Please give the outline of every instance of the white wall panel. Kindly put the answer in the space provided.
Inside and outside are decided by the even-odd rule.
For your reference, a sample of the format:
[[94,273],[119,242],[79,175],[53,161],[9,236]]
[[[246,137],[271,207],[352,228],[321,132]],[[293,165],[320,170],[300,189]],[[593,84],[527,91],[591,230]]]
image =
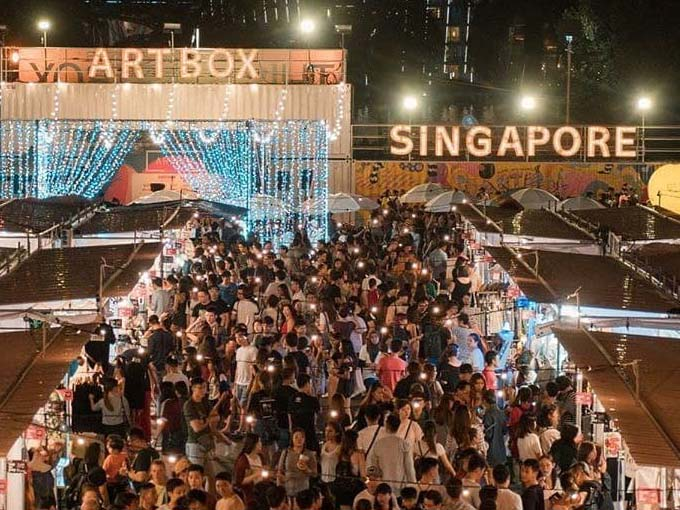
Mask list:
[[[55,111],[55,98],[59,105],[57,115],[58,119],[97,120],[110,120],[112,116],[113,93],[117,96],[117,118],[127,120],[194,120],[218,120],[222,114],[226,89],[230,89],[229,111],[226,120],[260,119],[273,121],[284,85],[136,84],[11,83],[3,85],[0,119],[25,120],[50,119]],[[289,85],[282,118],[324,120],[333,128],[338,110],[339,97],[344,89],[344,106],[342,113],[340,136],[330,146],[330,157],[349,157],[351,145],[351,86],[344,84],[331,86],[307,85]],[[169,108],[170,100],[174,86],[174,106]]]

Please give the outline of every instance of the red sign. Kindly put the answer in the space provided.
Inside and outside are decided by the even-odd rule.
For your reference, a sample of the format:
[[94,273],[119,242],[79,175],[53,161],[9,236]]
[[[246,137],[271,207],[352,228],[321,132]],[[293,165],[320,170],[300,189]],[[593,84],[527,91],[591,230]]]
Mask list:
[[58,389],[57,392],[64,401],[72,401],[73,399],[73,391],[69,389]]
[[579,405],[592,406],[593,400],[593,398],[592,393],[586,392],[577,392],[576,395],[575,401],[577,405]]
[[7,480],[3,479],[0,479],[0,494],[7,494]]
[[45,428],[40,426],[34,425],[30,425],[26,430],[26,439],[33,440],[42,440],[45,438],[46,434]]
[[507,296],[510,298],[516,298],[520,296],[521,292],[518,286],[510,286],[507,291]]

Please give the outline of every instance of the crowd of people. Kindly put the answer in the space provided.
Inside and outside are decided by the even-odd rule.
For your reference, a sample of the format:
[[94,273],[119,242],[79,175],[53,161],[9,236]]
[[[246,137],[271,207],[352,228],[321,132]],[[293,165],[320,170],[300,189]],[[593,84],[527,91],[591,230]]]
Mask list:
[[[187,261],[181,270],[152,279],[145,313],[139,313],[141,331],[123,351],[109,357],[109,345],[122,343],[104,321],[100,327],[102,341],[90,341],[85,347],[79,370],[101,387],[101,394],[88,394],[87,411],[98,417],[100,441],[88,440],[66,471],[66,488],[60,498],[61,508],[139,510],[329,510],[333,509],[374,510],[482,510],[611,509],[611,485],[601,447],[583,440],[577,425],[575,394],[571,379],[564,374],[540,387],[521,375],[514,360],[527,354],[519,347],[500,368],[501,337],[482,335],[474,304],[481,281],[455,215],[432,215],[400,204],[395,194],[384,194],[381,208],[365,219],[362,227],[334,221],[331,241],[311,244],[301,229],[290,244],[274,249],[271,243],[245,238],[207,218],[194,219]],[[50,451],[31,450],[35,509],[51,509],[57,504],[49,488]]]

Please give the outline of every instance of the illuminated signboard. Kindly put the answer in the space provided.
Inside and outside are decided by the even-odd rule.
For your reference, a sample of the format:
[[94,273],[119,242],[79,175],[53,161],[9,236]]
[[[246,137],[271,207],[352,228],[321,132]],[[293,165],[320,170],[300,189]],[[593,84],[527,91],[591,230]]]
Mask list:
[[560,158],[573,158],[582,155],[584,159],[611,158],[635,158],[637,154],[638,134],[636,127],[628,126],[605,127],[601,126],[587,126],[579,128],[571,126],[548,127],[539,125],[529,126],[503,126],[499,127],[475,126],[468,129],[459,126],[395,125],[389,130],[389,151],[392,156],[427,159],[428,158],[493,158],[523,160],[548,154]]
[[344,81],[344,50],[208,48],[57,48],[6,48],[3,53],[5,63],[4,68],[10,81],[29,82],[92,82],[103,83],[120,82],[143,83],[176,82],[193,83],[263,83],[282,84],[289,83],[336,84]]

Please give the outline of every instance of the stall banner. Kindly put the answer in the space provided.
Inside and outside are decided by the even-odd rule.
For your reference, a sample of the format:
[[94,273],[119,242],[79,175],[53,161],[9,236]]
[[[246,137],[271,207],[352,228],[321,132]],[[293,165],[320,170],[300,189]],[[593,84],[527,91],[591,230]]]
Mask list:
[[401,193],[417,185],[429,182],[460,190],[473,197],[483,188],[490,194],[505,194],[518,189],[534,187],[546,190],[562,198],[577,196],[590,192],[595,196],[611,187],[618,191],[625,184],[639,192],[642,200],[646,200],[646,185],[637,166],[629,164],[556,162],[546,163],[507,162],[497,163],[401,161],[355,161],[353,166],[356,182],[355,192],[360,195],[378,198],[383,192],[395,190]]
[[73,391],[69,389],[63,388],[61,389],[56,389],[57,393],[64,401],[69,402],[73,400]]
[[622,445],[622,438],[620,432],[613,431],[611,432],[604,432],[604,445],[606,458],[618,458],[621,451]]
[[44,427],[32,424],[27,427],[26,431],[25,436],[27,440],[37,440],[42,441],[46,436],[46,431]]

